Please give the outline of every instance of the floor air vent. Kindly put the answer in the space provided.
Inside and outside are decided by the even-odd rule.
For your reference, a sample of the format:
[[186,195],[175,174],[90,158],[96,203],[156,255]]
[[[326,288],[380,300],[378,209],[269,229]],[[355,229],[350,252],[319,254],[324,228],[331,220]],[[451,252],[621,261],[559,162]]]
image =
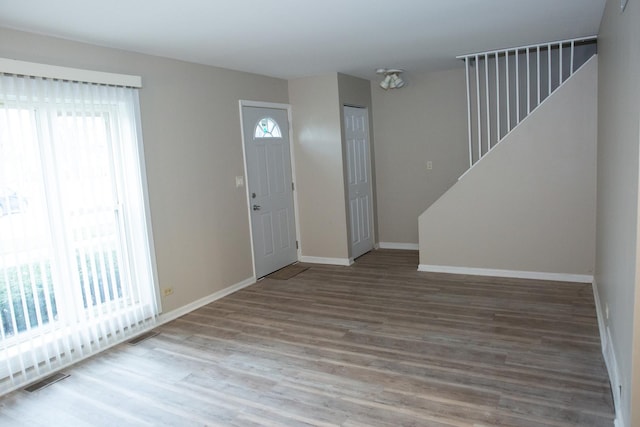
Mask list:
[[155,336],[159,334],[159,332],[151,331],[144,333],[128,341],[128,344],[132,345],[136,345],[145,340]]
[[69,374],[61,373],[57,373],[45,378],[44,379],[23,389],[26,391],[32,393],[47,387],[70,376]]

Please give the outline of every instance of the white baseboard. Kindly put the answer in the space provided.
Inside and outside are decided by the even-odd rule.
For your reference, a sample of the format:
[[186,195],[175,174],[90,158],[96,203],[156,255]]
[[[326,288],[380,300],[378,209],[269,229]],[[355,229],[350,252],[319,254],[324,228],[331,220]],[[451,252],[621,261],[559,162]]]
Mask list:
[[321,264],[332,265],[349,266],[354,263],[353,259],[345,258],[332,258],[320,257],[304,256],[300,256],[300,262],[307,263]]
[[524,271],[514,270],[507,270],[463,267],[420,264],[417,271],[426,272],[431,272],[470,275],[500,277],[530,279],[554,281],[574,282],[581,283],[589,283],[593,282],[593,276],[589,275],[568,274]]
[[162,313],[158,318],[156,326],[172,321],[199,308],[249,286],[256,283],[255,277],[251,277],[235,284],[209,295],[199,299],[179,308],[166,313]]
[[592,287],[596,309],[597,319],[601,342],[601,346],[604,356],[605,350],[608,346],[606,326],[604,315],[602,312],[600,298],[596,280],[594,279],[592,283]]
[[602,351],[609,376],[612,389],[612,393],[614,402],[614,406],[616,418],[614,423],[615,427],[626,427],[627,425],[624,419],[624,415],[622,409],[622,405],[620,393],[620,386],[621,384],[617,360],[612,344],[610,328],[607,325],[606,329],[607,343],[607,348]]
[[419,245],[415,243],[408,243],[388,242],[380,242],[378,246],[382,249],[387,249],[410,250],[417,250],[419,249]]
[[617,359],[612,344],[611,333],[609,327],[607,326],[605,316],[602,311],[602,307],[596,280],[594,279],[592,283],[595,304],[599,331],[600,332],[601,346],[603,356],[609,377],[611,386],[614,403],[614,408],[616,416],[614,427],[622,427],[626,426],[623,415],[620,398],[620,380]]

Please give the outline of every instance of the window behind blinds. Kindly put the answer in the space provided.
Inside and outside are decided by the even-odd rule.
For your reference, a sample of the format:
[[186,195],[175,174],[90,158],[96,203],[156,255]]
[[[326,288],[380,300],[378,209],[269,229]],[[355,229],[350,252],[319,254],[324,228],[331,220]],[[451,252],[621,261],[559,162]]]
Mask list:
[[143,173],[139,127],[137,89],[25,76],[0,74],[0,393],[4,393],[121,341],[154,325],[158,311],[143,187]]

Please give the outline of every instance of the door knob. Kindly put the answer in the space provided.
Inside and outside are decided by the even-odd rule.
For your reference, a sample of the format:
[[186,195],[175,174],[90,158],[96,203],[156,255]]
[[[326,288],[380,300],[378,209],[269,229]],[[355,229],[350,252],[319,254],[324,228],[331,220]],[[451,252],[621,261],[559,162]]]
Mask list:
[[253,205],[252,208],[255,211],[259,211],[261,208],[261,206],[257,205]]

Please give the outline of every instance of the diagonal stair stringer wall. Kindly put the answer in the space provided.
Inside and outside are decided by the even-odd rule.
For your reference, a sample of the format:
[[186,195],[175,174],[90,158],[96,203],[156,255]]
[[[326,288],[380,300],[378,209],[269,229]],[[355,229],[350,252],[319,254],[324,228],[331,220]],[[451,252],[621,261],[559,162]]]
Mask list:
[[597,56],[594,56],[523,121],[477,164],[419,217],[420,271],[429,271],[581,281],[592,281],[595,253],[597,98]]

